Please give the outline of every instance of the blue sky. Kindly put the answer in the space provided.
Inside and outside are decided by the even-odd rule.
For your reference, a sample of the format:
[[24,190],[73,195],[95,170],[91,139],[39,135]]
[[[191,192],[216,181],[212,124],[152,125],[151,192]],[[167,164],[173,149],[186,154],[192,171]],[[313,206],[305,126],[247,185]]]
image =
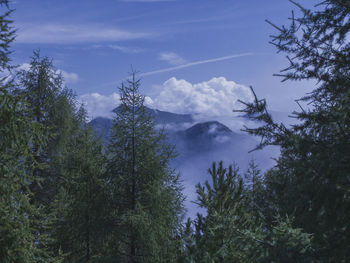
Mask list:
[[[312,89],[311,83],[281,83],[279,78],[271,76],[287,65],[283,54],[277,54],[275,48],[269,42],[269,36],[277,31],[263,20],[268,19],[279,25],[288,24],[288,18],[295,7],[286,0],[162,0],[62,0],[58,1],[46,0],[15,0],[11,6],[17,10],[13,13],[14,25],[18,30],[17,39],[13,47],[13,61],[18,64],[27,63],[34,49],[41,49],[41,54],[53,58],[55,66],[65,72],[67,86],[75,91],[79,98],[86,98],[94,107],[88,109],[94,116],[99,115],[97,107],[102,107],[104,111],[112,107],[109,103],[118,99],[112,92],[118,92],[117,87],[130,71],[131,67],[139,71],[142,78],[142,92],[152,100],[155,107],[162,106],[164,111],[168,106],[162,100],[167,96],[173,103],[168,107],[175,111],[194,113],[193,111],[212,110],[202,104],[218,95],[215,103],[208,102],[210,107],[217,107],[220,103],[219,98],[233,95],[232,99],[237,99],[230,90],[226,92],[219,89],[235,89],[235,83],[246,86],[253,85],[259,96],[267,98],[271,109],[279,111],[290,111],[297,108],[293,101]],[[189,102],[176,105],[185,96],[192,96],[187,98]],[[314,1],[310,0],[307,4],[311,5]],[[206,93],[201,98],[201,92]]]

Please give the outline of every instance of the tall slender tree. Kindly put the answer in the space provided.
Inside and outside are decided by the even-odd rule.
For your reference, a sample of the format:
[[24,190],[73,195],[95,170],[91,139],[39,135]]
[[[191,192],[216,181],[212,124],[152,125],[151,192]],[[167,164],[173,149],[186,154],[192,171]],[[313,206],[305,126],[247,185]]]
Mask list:
[[169,166],[169,162],[173,156],[173,147],[166,144],[164,132],[156,130],[154,120],[144,105],[144,96],[139,94],[140,80],[136,79],[135,73],[132,73],[131,79],[120,87],[121,105],[116,109],[109,150],[109,178],[112,196],[111,201],[115,211],[111,214],[115,226],[111,245],[115,245],[115,250],[121,262],[174,262],[176,258],[176,251],[179,244],[177,236],[181,222],[181,217],[183,212],[182,203],[183,198],[179,181],[179,177]]
[[57,248],[61,248],[63,252],[66,256],[64,261],[68,262],[100,262],[101,255],[103,251],[103,245],[108,228],[104,219],[108,212],[106,208],[107,192],[107,187],[105,177],[105,167],[106,161],[102,152],[102,145],[94,136],[93,132],[86,121],[86,114],[83,106],[78,113],[76,127],[79,130],[73,134],[70,138],[67,152],[63,159],[63,170],[60,180],[60,189],[55,201],[55,206],[57,210],[57,216],[53,231]]
[[49,206],[57,192],[57,180],[61,171],[60,162],[60,158],[64,156],[69,139],[73,132],[75,113],[75,99],[73,93],[64,86],[64,80],[59,71],[54,68],[51,60],[47,57],[41,57],[39,51],[35,51],[31,60],[29,69],[19,71],[17,75],[19,84],[22,88],[19,93],[25,97],[32,112],[32,122],[40,124],[45,128],[44,132],[48,139],[45,147],[39,147],[39,145],[34,145],[32,150],[37,162],[46,165],[45,169],[40,168],[34,169],[33,175],[41,182],[32,184],[31,188],[35,196],[35,201],[41,205]]
[[286,53],[290,65],[279,74],[285,80],[315,80],[317,84],[312,92],[299,100],[300,111],[294,113],[299,123],[289,128],[274,122],[271,116],[266,109],[266,100],[260,100],[256,97],[254,103],[245,103],[247,107],[244,111],[252,118],[264,122],[259,129],[245,129],[252,134],[263,137],[260,147],[267,145],[279,145],[281,149],[281,155],[275,168],[267,173],[265,177],[265,183],[266,187],[265,198],[269,203],[267,213],[295,214],[295,225],[314,235],[315,259],[319,262],[348,262],[350,258],[350,154],[350,65],[349,61],[350,49],[349,35],[350,31],[350,5],[348,0],[326,0],[320,2],[315,10],[309,10],[296,3],[295,4],[303,16],[296,18],[292,12],[291,25],[280,27],[272,24],[277,30],[277,35],[272,37],[272,44],[276,46],[278,51]]
[[0,129],[0,261],[5,263],[20,262],[56,262],[55,258],[46,253],[45,240],[42,239],[36,228],[37,224],[36,218],[40,215],[40,211],[32,202],[32,193],[29,186],[35,182],[35,178],[32,177],[32,172],[39,167],[31,148],[35,144],[40,148],[44,146],[46,142],[44,133],[41,125],[32,122],[32,118],[33,114],[24,97],[20,95],[16,94],[16,86],[11,74],[10,55],[10,45],[14,39],[15,32],[10,26],[12,22],[9,17],[12,11],[9,8],[7,0],[0,0],[0,8],[6,10],[0,16],[0,72],[2,76],[0,80],[0,120],[1,124]]

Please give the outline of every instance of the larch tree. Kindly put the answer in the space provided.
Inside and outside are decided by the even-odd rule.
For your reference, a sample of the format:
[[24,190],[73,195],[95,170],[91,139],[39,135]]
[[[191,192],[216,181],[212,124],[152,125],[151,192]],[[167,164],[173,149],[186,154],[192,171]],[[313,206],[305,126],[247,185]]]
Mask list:
[[105,219],[108,213],[106,204],[107,196],[107,182],[105,179],[105,172],[106,160],[103,153],[102,144],[96,139],[92,130],[88,124],[85,110],[82,106],[77,114],[76,125],[77,131],[71,136],[67,146],[67,152],[63,158],[63,166],[58,193],[55,198],[56,218],[53,229],[56,249],[61,248],[65,258],[65,262],[100,262],[104,242],[108,229]]
[[131,79],[121,85],[120,92],[121,105],[115,111],[114,125],[112,129],[109,147],[109,159],[108,180],[111,186],[111,205],[114,209],[111,218],[115,227],[111,233],[111,246],[121,262],[175,262],[180,243],[178,236],[183,212],[181,186],[178,175],[170,168],[169,163],[174,154],[173,147],[166,143],[165,133],[156,129],[153,117],[144,105],[145,96],[139,94],[140,80],[136,79],[135,73],[132,73]]
[[276,46],[277,50],[286,54],[290,65],[277,75],[283,77],[283,81],[292,80],[313,80],[316,84],[314,90],[299,100],[300,111],[293,113],[298,122],[291,127],[275,123],[266,108],[266,101],[255,97],[254,103],[245,103],[246,107],[244,111],[255,120],[261,121],[263,125],[256,129],[246,128],[247,132],[262,137],[262,142],[258,147],[263,147],[267,145],[277,145],[281,147],[281,154],[275,167],[265,175],[265,199],[268,203],[266,212],[268,216],[275,213],[294,215],[295,219],[294,225],[313,235],[313,245],[315,249],[314,261],[319,262],[348,262],[350,258],[350,108],[350,44],[349,40],[350,26],[350,2],[346,0],[326,0],[319,3],[315,10],[309,10],[294,2],[302,15],[296,18],[292,12],[291,25],[281,27],[271,24],[277,29],[277,34],[273,36],[271,43]]
[[42,125],[47,141],[45,147],[39,147],[39,145],[33,145],[32,150],[37,162],[41,164],[46,164],[45,168],[38,168],[34,170],[33,175],[39,183],[35,183],[31,185],[35,200],[39,204],[48,207],[52,201],[57,191],[58,179],[60,175],[60,158],[65,154],[68,141],[73,132],[75,113],[75,99],[73,93],[69,89],[64,86],[64,80],[60,72],[54,68],[51,60],[47,57],[41,57],[39,51],[35,51],[30,62],[30,66],[28,70],[20,70],[17,74],[18,82],[21,87],[19,91],[20,95],[24,96],[32,112],[32,122]]
[[26,263],[33,262],[58,262],[55,257],[51,257],[49,253],[47,253],[45,241],[37,230],[36,227],[38,223],[36,219],[41,216],[40,211],[32,201],[33,196],[30,187],[36,180],[32,175],[33,171],[40,167],[32,151],[32,146],[35,145],[42,148],[46,143],[46,138],[41,125],[32,122],[33,114],[24,96],[20,95],[16,92],[17,87],[13,78],[13,68],[10,64],[10,45],[13,41],[15,36],[15,32],[11,27],[11,22],[10,15],[12,11],[9,8],[7,0],[0,0],[1,12],[5,10],[0,16],[0,71],[2,76],[0,80],[0,120],[1,124],[0,129],[0,261],[5,263],[20,262]]
[[[184,237],[185,245],[184,262],[240,262],[244,263],[257,262],[267,263],[274,262],[279,263],[309,262],[312,254],[311,242],[312,238],[310,234],[304,233],[301,229],[293,228],[292,221],[288,218],[276,217],[276,225],[269,225],[257,209],[255,205],[256,193],[254,189],[245,185],[243,178],[240,174],[237,167],[231,166],[224,168],[221,161],[217,166],[215,162],[209,172],[211,176],[211,182],[206,181],[203,185],[197,184],[197,204],[206,210],[206,215],[198,214],[196,220],[187,222]],[[256,166],[252,163],[249,172],[252,176],[256,176]],[[195,229],[191,231],[191,223]]]

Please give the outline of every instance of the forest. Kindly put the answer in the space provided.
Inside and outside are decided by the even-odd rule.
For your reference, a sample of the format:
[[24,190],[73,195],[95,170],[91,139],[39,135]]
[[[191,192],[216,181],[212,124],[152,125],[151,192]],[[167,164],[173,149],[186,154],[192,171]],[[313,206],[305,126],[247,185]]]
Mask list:
[[275,122],[268,110],[267,101],[258,97],[252,87],[254,102],[241,101],[244,107],[240,112],[261,125],[257,128],[245,127],[244,132],[262,138],[255,151],[270,145],[278,146],[281,150],[273,168],[263,172],[252,161],[247,171],[241,172],[235,164],[225,167],[223,162],[208,164],[211,180],[196,186],[197,204],[205,213],[198,213],[196,218],[186,218],[181,175],[169,165],[177,154],[167,140],[166,131],[156,128],[154,119],[145,108],[145,96],[140,93],[141,82],[134,71],[118,88],[122,103],[115,112],[109,143],[105,146],[95,135],[84,107],[79,104],[73,91],[66,87],[62,74],[56,70],[51,58],[41,56],[40,51],[33,51],[29,69],[19,69],[11,62],[12,44],[17,36],[11,16],[14,11],[7,0],[0,0],[0,73],[0,263],[59,262],[186,262],[190,263],[221,262],[338,262],[350,262],[350,10],[350,2],[346,0],[323,0],[313,11],[293,2],[302,15],[295,18],[293,12],[289,25],[279,26],[267,21],[277,32],[270,38],[277,51],[286,55],[289,66],[276,75],[284,81],[312,80],[316,83],[313,91],[298,100],[299,111],[290,114],[297,122],[290,126]]

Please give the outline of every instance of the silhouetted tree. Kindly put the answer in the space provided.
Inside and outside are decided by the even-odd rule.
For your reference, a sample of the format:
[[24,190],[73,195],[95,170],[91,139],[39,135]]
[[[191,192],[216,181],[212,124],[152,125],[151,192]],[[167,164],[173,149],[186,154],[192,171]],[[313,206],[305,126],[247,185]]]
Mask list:
[[131,79],[121,86],[120,90],[121,100],[121,105],[116,109],[114,123],[111,134],[111,140],[109,146],[109,168],[108,173],[112,196],[111,202],[115,209],[111,214],[115,227],[112,232],[111,244],[119,257],[120,262],[174,262],[177,257],[176,252],[180,243],[178,238],[183,210],[182,203],[183,199],[179,177],[169,166],[169,161],[174,157],[173,147],[166,143],[165,134],[161,131],[156,130],[153,118],[144,106],[144,96],[139,94],[140,80],[136,80],[135,73],[132,73]]
[[259,148],[268,145],[279,145],[281,149],[281,155],[278,160],[277,166],[265,175],[265,198],[269,204],[268,214],[275,213],[295,215],[294,225],[314,235],[315,259],[324,262],[346,262],[350,260],[350,145],[350,65],[349,61],[350,49],[349,37],[350,27],[350,2],[345,0],[327,0],[321,2],[314,11],[306,9],[295,3],[303,15],[297,19],[292,15],[290,27],[280,27],[273,25],[277,31],[277,35],[272,37],[271,43],[277,47],[278,51],[286,53],[290,65],[277,76],[283,76],[283,81],[290,80],[313,80],[317,82],[314,90],[302,98],[298,102],[301,108],[300,112],[293,112],[298,123],[290,127],[275,123],[266,109],[266,100],[260,100],[255,96],[254,103],[243,103],[247,106],[244,111],[254,120],[262,121],[263,125],[259,128],[255,129],[246,128],[246,132],[263,137]]

